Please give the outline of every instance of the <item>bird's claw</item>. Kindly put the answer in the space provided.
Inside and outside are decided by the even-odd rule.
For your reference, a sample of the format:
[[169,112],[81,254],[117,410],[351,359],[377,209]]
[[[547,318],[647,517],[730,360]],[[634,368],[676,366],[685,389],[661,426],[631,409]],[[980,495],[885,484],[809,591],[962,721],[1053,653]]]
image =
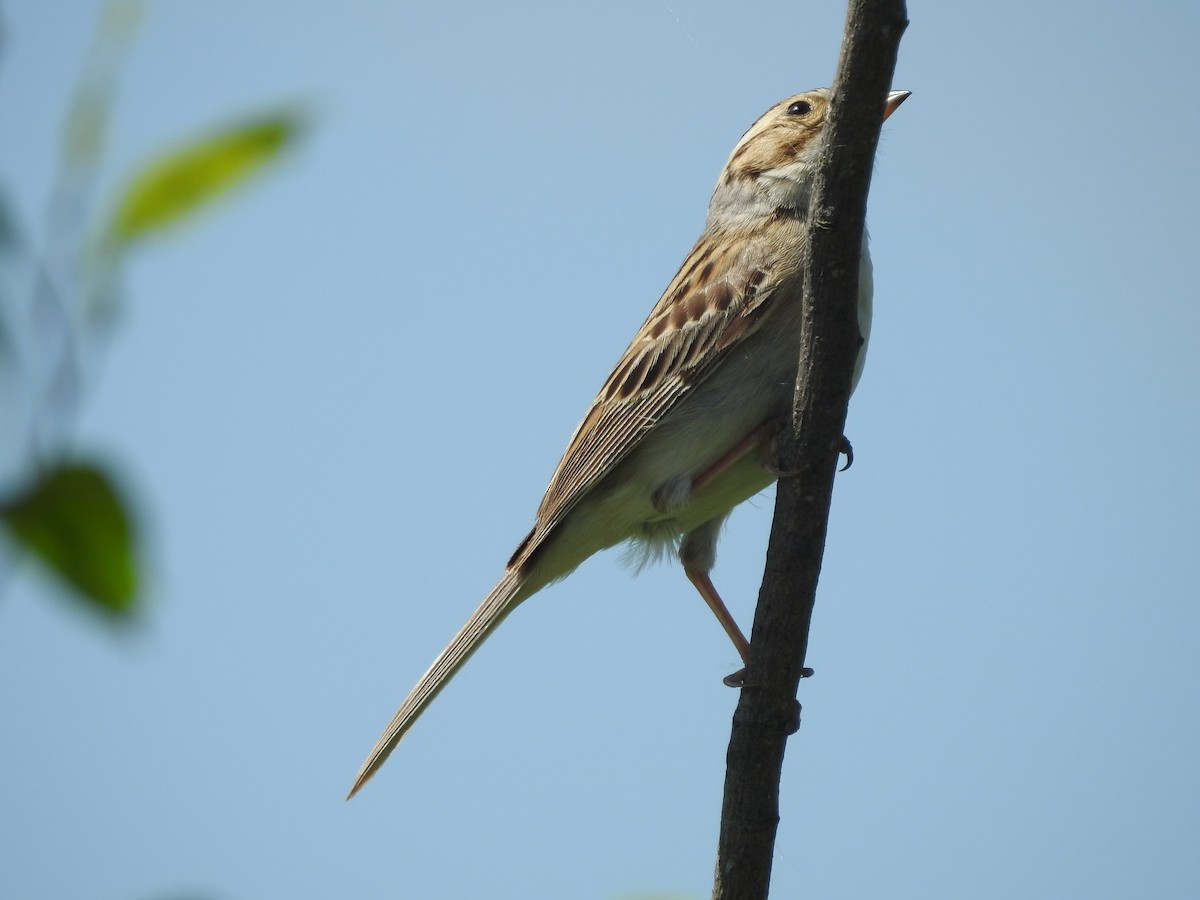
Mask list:
[[839,471],[845,471],[849,469],[853,463],[854,457],[854,453],[852,445],[848,438],[844,434],[841,438],[839,446],[839,453],[846,455],[846,463]]
[[[733,688],[741,688],[745,686],[745,681],[746,669],[743,668],[725,677],[722,681],[724,685]],[[811,677],[815,674],[815,670],[809,667],[803,667],[800,673],[800,678],[807,678]]]

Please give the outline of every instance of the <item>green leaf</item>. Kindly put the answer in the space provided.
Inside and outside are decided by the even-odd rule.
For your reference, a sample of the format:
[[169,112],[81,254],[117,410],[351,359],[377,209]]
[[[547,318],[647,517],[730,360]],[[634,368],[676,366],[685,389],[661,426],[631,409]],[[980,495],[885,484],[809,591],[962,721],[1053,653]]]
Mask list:
[[19,496],[0,502],[0,517],[17,545],[25,549],[80,592],[84,598],[108,614],[124,618],[132,611],[136,597],[137,573],[135,539],[130,513],[114,486],[113,479],[93,463],[61,463],[47,471]]
[[167,154],[149,164],[134,178],[124,194],[105,234],[107,244],[124,245],[174,224],[233,188],[273,159],[296,138],[302,127],[301,117],[293,112],[273,114],[213,135],[181,149]]

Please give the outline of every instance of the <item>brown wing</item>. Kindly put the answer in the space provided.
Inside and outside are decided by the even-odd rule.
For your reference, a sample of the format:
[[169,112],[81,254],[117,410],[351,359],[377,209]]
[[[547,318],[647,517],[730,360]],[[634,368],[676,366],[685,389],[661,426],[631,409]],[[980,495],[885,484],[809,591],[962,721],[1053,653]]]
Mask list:
[[[694,386],[707,377],[729,350],[758,328],[769,309],[778,279],[764,240],[740,242],[731,247],[728,239],[705,236],[697,243],[604,384],[571,439],[539,507],[536,525],[509,560],[510,567],[525,561],[585,493],[614,468]],[[794,263],[785,267],[794,272]]]

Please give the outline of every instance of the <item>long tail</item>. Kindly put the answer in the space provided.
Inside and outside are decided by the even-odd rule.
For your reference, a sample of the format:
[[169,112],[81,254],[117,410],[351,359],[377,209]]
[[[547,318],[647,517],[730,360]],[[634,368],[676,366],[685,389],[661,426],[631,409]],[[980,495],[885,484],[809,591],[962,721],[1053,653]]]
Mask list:
[[417,683],[400,707],[363,764],[347,797],[352,798],[383,764],[405,734],[425,709],[482,643],[524,597],[521,590],[526,581],[515,566],[510,568]]

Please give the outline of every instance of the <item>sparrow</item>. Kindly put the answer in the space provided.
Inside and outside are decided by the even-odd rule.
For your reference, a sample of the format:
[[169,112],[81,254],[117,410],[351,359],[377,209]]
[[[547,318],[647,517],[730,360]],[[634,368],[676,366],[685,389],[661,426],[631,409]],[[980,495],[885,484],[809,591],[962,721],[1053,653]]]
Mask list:
[[[703,232],[598,393],[574,433],[539,506],[534,526],[509,559],[503,576],[410,692],[363,764],[347,798],[353,797],[383,764],[411,726],[480,645],[518,605],[601,550],[628,541],[644,561],[675,551],[687,576],[718,619],[745,662],[749,644],[710,580],[719,532],[733,508],[768,487],[780,473],[772,463],[773,438],[790,416],[799,349],[806,216],[831,94],[827,88],[789,97],[770,108],[746,131],[729,156],[712,195]],[[861,375],[871,323],[872,269],[864,232],[859,278],[858,321],[862,339],[853,379],[855,387]],[[885,120],[911,93],[893,90],[881,104]]]

